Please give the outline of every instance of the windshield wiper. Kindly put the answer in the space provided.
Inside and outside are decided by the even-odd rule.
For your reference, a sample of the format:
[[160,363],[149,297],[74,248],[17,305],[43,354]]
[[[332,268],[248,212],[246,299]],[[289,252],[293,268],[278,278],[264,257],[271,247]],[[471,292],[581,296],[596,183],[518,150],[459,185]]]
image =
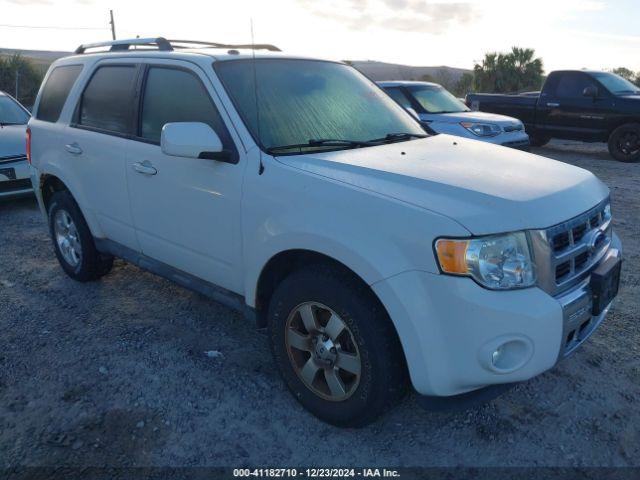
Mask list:
[[391,143],[391,142],[408,140],[414,138],[425,138],[429,136],[426,134],[421,134],[405,132],[399,132],[397,133],[389,133],[384,137],[376,139],[369,140],[370,143]]
[[362,141],[339,139],[311,139],[306,143],[286,145],[270,147],[265,151],[270,154],[271,154],[283,151],[295,149],[301,151],[306,148],[313,147],[331,147],[352,148],[356,148],[374,145],[374,143],[369,141]]

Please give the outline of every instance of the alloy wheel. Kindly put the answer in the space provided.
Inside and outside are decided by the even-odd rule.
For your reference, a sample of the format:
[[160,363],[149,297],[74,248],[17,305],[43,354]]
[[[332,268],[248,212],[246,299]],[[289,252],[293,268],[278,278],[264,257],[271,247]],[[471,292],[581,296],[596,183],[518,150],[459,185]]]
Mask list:
[[60,252],[64,259],[70,266],[75,267],[82,261],[82,248],[80,243],[79,236],[75,223],[67,211],[60,209],[55,213],[54,220],[54,230],[55,240]]
[[330,308],[317,302],[305,302],[294,308],[287,319],[285,341],[289,359],[297,375],[310,390],[321,398],[332,401],[342,401],[348,399],[356,390],[360,381],[362,363],[360,354],[351,331],[341,317]]

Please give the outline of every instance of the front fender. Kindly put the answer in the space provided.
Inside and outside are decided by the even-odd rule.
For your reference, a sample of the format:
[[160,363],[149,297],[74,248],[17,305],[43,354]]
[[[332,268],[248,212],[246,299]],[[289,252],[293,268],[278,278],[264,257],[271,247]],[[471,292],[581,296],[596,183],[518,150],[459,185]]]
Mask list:
[[361,277],[369,285],[404,271],[419,270],[434,273],[438,272],[433,253],[433,240],[440,235],[466,236],[469,232],[451,219],[419,207],[341,182],[285,165],[275,160],[266,165],[262,176],[248,167],[243,199],[243,223],[244,292],[249,305],[254,307],[257,285],[261,271],[272,257],[284,251],[303,249],[323,254],[345,265]]

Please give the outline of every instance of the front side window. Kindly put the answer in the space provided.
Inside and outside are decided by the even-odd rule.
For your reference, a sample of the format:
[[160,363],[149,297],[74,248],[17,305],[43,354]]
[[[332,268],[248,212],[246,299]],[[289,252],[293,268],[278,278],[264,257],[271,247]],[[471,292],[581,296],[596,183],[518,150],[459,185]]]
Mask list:
[[[363,142],[384,137],[389,134],[404,133],[424,137],[424,132],[416,121],[373,83],[353,68],[343,64],[323,61],[280,59],[258,59],[254,60],[236,60],[215,62],[215,68],[237,109],[254,138],[266,151],[287,146],[310,144],[310,140],[315,141],[328,139],[355,142]],[[315,148],[310,146],[304,153]],[[257,79],[257,89],[253,79]]]
[[0,125],[22,125],[27,123],[30,117],[28,113],[15,101],[10,97],[1,94],[0,99]]
[[219,135],[226,149],[231,146],[231,140],[227,130],[217,110],[204,86],[194,74],[184,70],[159,67],[151,67],[148,72],[145,87],[142,109],[140,132],[141,137],[154,142],[160,142],[162,128],[165,124],[175,122],[202,122],[207,124]]
[[37,119],[50,122],[57,122],[68,95],[83,68],[79,65],[70,65],[57,67],[52,70],[43,88],[36,115]]
[[469,108],[457,98],[441,86],[433,85],[417,85],[409,87],[409,91],[427,113],[437,114],[444,113],[456,113],[469,111]]
[[98,130],[123,134],[131,133],[132,127],[134,96],[134,89],[136,80],[137,66],[133,65],[102,66],[96,70],[84,91],[81,99],[78,123],[83,126]]
[[577,73],[567,73],[562,75],[558,81],[556,92],[556,96],[559,98],[579,98],[583,97],[583,92],[585,88],[592,86],[597,88],[597,85],[585,74],[575,72]]

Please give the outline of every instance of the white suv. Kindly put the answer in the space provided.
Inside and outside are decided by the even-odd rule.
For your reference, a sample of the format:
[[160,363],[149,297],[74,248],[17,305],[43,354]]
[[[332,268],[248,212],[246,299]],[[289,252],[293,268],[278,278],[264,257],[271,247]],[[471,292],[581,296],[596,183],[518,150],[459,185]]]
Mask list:
[[[324,420],[343,427],[368,424],[403,395],[409,380],[424,402],[452,404],[492,393],[484,387],[520,382],[546,371],[581,344],[600,324],[617,292],[621,260],[619,240],[612,232],[608,188],[588,171],[538,156],[447,135],[426,136],[417,121],[372,82],[344,63],[286,56],[270,46],[265,52],[218,44],[192,46],[159,38],[112,42],[79,47],[76,55],[52,64],[37,99],[29,130],[33,185],[49,225],[57,257],[66,273],[79,281],[95,280],[109,271],[115,255],[240,310],[268,330],[275,360],[289,389],[305,407]],[[109,49],[88,55],[88,48]]]

